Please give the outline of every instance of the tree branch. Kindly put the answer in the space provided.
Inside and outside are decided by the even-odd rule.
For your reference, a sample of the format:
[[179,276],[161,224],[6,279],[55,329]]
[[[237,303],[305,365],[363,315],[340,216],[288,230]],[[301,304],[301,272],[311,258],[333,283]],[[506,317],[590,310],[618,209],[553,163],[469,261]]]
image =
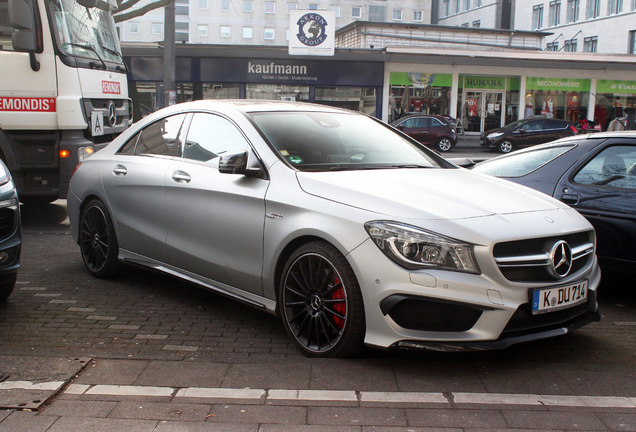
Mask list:
[[[175,0],[158,0],[143,7],[124,13],[118,13],[114,15],[114,19],[116,23],[122,22],[136,17],[142,16],[151,11],[163,7]],[[130,0],[136,2],[135,0]],[[128,7],[125,9],[124,10],[128,9]]]

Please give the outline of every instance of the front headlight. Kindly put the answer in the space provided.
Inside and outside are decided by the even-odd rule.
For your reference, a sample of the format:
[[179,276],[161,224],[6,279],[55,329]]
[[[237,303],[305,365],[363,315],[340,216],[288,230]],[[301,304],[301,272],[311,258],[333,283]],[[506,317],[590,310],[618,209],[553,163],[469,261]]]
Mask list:
[[3,163],[0,163],[0,186],[5,184],[9,182],[11,178],[9,171]]
[[413,270],[424,269],[435,269],[457,271],[478,274],[480,271],[474,256],[473,245],[415,227],[395,222],[383,221],[373,221],[365,224],[366,230],[375,243],[385,255],[402,267]]
[[492,139],[498,138],[499,137],[503,135],[503,133],[501,132],[496,132],[487,135],[487,138]]

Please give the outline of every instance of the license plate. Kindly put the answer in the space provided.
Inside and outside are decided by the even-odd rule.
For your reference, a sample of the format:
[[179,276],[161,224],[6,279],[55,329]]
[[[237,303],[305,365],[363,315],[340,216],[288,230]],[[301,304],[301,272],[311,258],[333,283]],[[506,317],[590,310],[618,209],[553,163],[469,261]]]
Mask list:
[[587,280],[570,285],[533,290],[532,303],[532,314],[539,314],[567,308],[586,302],[588,295],[588,281]]

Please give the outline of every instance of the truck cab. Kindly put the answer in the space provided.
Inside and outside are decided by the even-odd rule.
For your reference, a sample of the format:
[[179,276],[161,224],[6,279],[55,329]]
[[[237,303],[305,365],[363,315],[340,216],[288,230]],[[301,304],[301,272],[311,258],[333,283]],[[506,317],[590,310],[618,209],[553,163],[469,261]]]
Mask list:
[[71,174],[82,156],[89,154],[109,142],[132,123],[132,105],[128,96],[127,69],[122,56],[112,13],[117,7],[115,0],[0,0],[0,156],[10,170],[15,182],[21,202],[47,202],[66,197]]

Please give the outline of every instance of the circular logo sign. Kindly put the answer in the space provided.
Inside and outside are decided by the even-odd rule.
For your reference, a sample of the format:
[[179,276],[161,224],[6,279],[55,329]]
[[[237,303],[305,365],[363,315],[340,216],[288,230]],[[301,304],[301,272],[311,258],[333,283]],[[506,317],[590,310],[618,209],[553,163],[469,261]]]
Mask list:
[[550,252],[550,265],[549,270],[553,277],[562,278],[568,275],[572,267],[573,258],[571,249],[567,242],[561,240],[555,243]]
[[327,21],[320,14],[314,13],[307,13],[300,18],[297,22],[298,28],[298,32],[297,37],[300,42],[307,46],[313,47],[321,45],[327,37],[326,31]]

